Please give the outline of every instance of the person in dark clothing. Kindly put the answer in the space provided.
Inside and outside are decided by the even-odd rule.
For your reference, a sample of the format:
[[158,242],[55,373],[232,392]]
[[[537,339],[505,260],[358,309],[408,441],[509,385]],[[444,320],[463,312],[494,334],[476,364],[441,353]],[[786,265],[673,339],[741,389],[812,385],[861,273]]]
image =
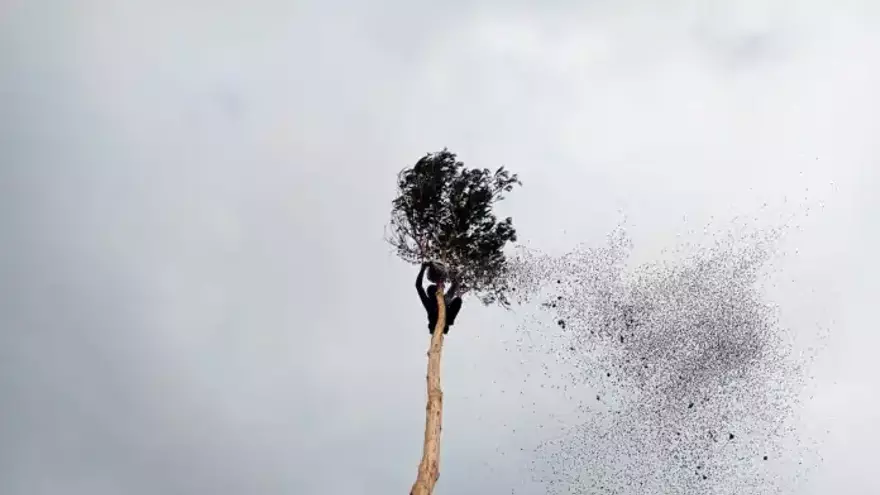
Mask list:
[[[432,264],[425,262],[422,266],[416,281],[416,288],[426,312],[427,312],[429,333],[433,334],[437,323],[438,315],[438,310],[436,294],[437,289],[437,285],[433,284],[429,285],[426,292],[423,286],[423,280],[425,272]],[[448,334],[449,327],[454,324],[455,319],[462,305],[462,299],[455,294],[458,290],[458,283],[454,278],[452,284],[444,295],[446,307],[446,324],[444,330],[444,334]]]

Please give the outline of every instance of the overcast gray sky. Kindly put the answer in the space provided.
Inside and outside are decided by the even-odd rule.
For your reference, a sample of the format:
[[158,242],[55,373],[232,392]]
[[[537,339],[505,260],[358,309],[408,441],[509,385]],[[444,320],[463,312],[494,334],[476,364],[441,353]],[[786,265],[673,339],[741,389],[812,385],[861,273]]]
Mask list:
[[[812,204],[811,214],[786,242],[785,281],[775,296],[786,324],[810,331],[823,324],[832,328],[825,352],[816,364],[816,396],[801,412],[804,434],[821,440],[822,463],[798,494],[880,493],[875,464],[880,414],[875,306],[880,205],[876,199],[880,120],[880,4],[872,1],[715,1],[375,2],[4,0],[0,5],[0,479],[3,495],[405,493],[415,477],[424,419],[425,321],[411,284],[416,270],[396,260],[383,240],[397,170],[446,145],[471,167],[507,165],[526,183],[500,209],[515,216],[521,240],[541,249],[563,250],[578,242],[600,243],[624,212],[631,225],[638,258],[648,259],[711,219],[723,227],[737,214],[772,223],[780,211]],[[516,317],[467,301],[444,354],[445,412],[442,476],[437,493],[508,493],[528,480],[527,458],[558,396],[528,396],[543,407],[523,407],[519,387],[528,368],[511,348]],[[536,486],[516,493],[543,493]]]

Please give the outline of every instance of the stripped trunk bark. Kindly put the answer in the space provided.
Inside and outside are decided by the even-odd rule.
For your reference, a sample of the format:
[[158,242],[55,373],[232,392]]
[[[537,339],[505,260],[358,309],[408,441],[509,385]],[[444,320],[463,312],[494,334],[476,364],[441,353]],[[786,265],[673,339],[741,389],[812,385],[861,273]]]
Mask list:
[[444,340],[444,331],[446,320],[446,306],[442,282],[438,285],[436,293],[438,312],[437,322],[432,337],[428,353],[427,390],[426,422],[422,460],[419,465],[417,479],[411,489],[410,495],[431,495],[439,478],[439,466],[443,395],[441,387],[440,374],[441,353]]

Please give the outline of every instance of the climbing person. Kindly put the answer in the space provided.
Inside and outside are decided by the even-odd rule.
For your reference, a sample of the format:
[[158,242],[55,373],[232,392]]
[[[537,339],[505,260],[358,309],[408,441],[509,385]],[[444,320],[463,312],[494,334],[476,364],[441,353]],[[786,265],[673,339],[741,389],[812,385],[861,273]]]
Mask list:
[[[438,309],[436,293],[438,288],[436,284],[444,282],[446,277],[444,271],[433,264],[428,262],[424,262],[416,279],[416,288],[422,303],[427,313],[429,333],[433,334],[437,323],[438,315]],[[444,299],[446,306],[446,324],[444,328],[444,334],[448,334],[449,327],[453,325],[456,317],[462,305],[462,299],[456,294],[459,288],[458,281],[453,277],[451,286],[444,295]],[[427,291],[423,288],[423,282],[425,270],[429,270],[429,278],[436,283],[428,286]]]

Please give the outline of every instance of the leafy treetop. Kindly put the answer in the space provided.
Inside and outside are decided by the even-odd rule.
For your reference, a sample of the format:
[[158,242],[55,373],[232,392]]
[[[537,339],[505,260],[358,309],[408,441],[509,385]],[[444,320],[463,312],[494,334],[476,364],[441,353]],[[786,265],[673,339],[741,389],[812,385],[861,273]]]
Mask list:
[[463,292],[472,291],[487,305],[495,302],[508,307],[507,261],[503,249],[507,243],[516,241],[516,232],[510,217],[499,221],[492,210],[493,204],[505,198],[503,193],[510,192],[515,185],[522,185],[516,174],[512,175],[502,166],[493,173],[488,169],[467,169],[457,156],[444,147],[442,151],[425,155],[413,167],[402,170],[398,176],[398,196],[392,201],[391,231],[387,241],[395,247],[398,255],[407,262],[441,261],[451,269]]

